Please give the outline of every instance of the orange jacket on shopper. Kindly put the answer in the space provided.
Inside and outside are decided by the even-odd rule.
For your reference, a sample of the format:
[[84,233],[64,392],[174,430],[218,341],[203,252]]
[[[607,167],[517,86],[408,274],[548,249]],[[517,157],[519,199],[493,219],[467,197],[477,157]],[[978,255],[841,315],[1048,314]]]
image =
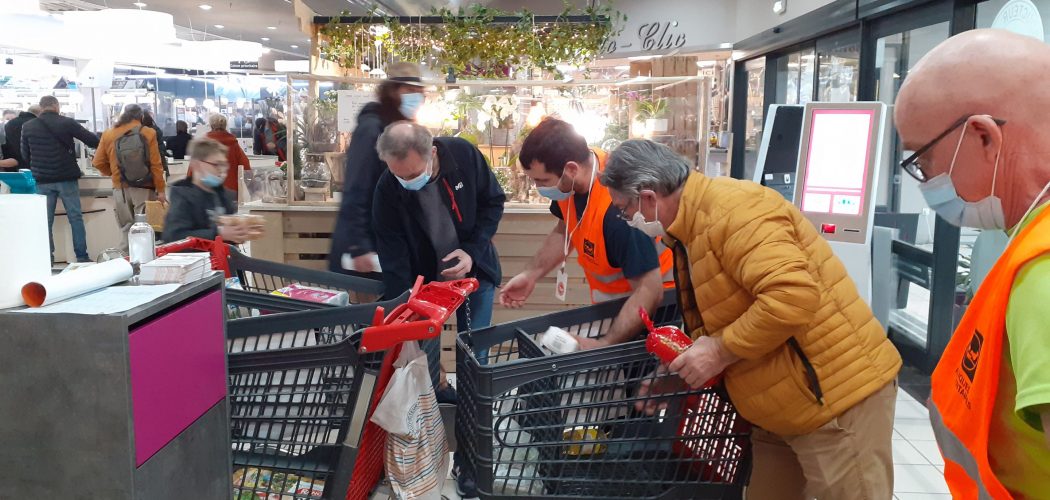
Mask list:
[[826,240],[800,212],[776,192],[754,183],[726,178],[709,178],[693,172],[685,183],[677,216],[667,231],[674,250],[680,303],[687,328],[694,338],[702,334],[722,338],[726,348],[743,359],[727,368],[724,379],[732,401],[744,417],[770,432],[784,436],[804,434],[820,427],[894,380],[902,363],[899,355]]
[[[576,212],[574,195],[558,203],[566,225],[566,230],[570,237],[570,244],[576,251],[578,263],[584,270],[591,292],[591,298],[593,303],[611,300],[629,295],[632,290],[630,282],[624,275],[622,269],[610,266],[606,250],[604,231],[604,222],[607,212],[613,203],[608,189],[598,181],[607,158],[607,153],[599,149],[593,149],[596,159],[595,179],[591,186],[586,207],[580,221]],[[674,288],[673,267],[673,257],[670,250],[658,240],[655,241],[665,288]]]
[[111,176],[114,189],[119,189],[126,186],[122,180],[116,152],[116,140],[134,127],[141,127],[140,133],[146,142],[146,149],[149,155],[150,170],[155,191],[163,193],[166,185],[162,161],[160,156],[156,133],[153,128],[142,126],[141,122],[136,119],[127,124],[109,129],[103,133],[92,163],[102,174]]
[[945,476],[953,498],[965,500],[990,498],[1000,500],[1013,498],[1009,492],[997,478],[989,461],[989,435],[999,386],[1005,336],[1007,306],[1016,275],[1027,263],[1050,252],[1050,210],[1044,210],[1018,234],[983,281],[944,352],[931,378],[930,415],[939,447],[945,459]]
[[223,185],[227,189],[234,192],[238,192],[238,165],[243,166],[245,170],[250,170],[249,160],[238,142],[236,137],[227,131],[223,130],[212,130],[205,136],[223,144],[228,149],[227,158],[229,168]]

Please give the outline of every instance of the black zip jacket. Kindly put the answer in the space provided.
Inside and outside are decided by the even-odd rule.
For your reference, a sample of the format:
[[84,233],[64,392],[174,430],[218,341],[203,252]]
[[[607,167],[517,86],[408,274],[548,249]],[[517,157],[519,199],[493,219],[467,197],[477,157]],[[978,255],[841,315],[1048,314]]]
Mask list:
[[58,114],[52,111],[44,111],[36,119],[27,121],[23,126],[21,140],[21,155],[30,169],[37,183],[53,183],[79,179],[83,175],[75,159],[74,138],[79,140],[89,147],[98,148],[99,137],[79,124],[76,120]]
[[[442,137],[433,140],[438,152],[440,171],[430,183],[437,183],[445,208],[449,211],[462,249],[472,258],[473,266],[469,276],[498,287],[502,277],[498,255],[492,241],[503,214],[506,197],[482,153],[473,145],[460,138]],[[411,287],[420,274],[428,281],[438,281],[437,259],[445,256],[437,256],[420,220],[420,207],[414,192],[404,189],[390,172],[386,171],[381,176],[375,190],[372,211],[373,228],[384,282],[389,297],[395,297]]]

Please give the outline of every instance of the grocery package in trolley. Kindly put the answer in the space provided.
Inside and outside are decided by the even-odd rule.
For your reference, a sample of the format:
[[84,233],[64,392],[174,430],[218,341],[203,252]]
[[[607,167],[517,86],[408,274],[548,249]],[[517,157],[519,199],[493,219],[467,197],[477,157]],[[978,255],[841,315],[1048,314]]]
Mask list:
[[[707,499],[740,498],[750,472],[750,425],[739,415],[721,385],[694,390],[682,385],[677,375],[660,372],[658,359],[648,351],[644,340],[592,350],[560,353],[540,346],[540,338],[552,325],[583,337],[597,337],[609,327],[625,302],[621,300],[537,317],[461,334],[457,341],[457,382],[459,397],[456,426],[458,446],[464,460],[462,473],[475,479],[481,498],[598,498]],[[670,292],[652,320],[659,325],[679,321],[674,298]],[[472,350],[489,349],[488,365],[479,364]]]

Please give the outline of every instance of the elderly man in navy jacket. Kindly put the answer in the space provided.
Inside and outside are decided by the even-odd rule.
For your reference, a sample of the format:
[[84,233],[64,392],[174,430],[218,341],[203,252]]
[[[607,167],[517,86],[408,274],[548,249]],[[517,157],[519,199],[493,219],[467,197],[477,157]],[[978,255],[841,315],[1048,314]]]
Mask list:
[[[460,331],[488,326],[491,321],[494,291],[501,279],[499,259],[492,241],[503,213],[505,196],[485,158],[475,146],[459,138],[445,137],[433,138],[426,128],[413,122],[403,121],[389,125],[379,139],[376,147],[380,157],[388,166],[377,184],[372,211],[376,243],[388,295],[396,296],[412,286],[417,275],[429,281],[442,281],[473,277],[479,281],[480,287],[456,313]],[[423,346],[430,357],[432,375],[436,374],[439,350]],[[443,379],[435,385],[445,387]],[[479,352],[479,359],[484,362],[484,354]]]

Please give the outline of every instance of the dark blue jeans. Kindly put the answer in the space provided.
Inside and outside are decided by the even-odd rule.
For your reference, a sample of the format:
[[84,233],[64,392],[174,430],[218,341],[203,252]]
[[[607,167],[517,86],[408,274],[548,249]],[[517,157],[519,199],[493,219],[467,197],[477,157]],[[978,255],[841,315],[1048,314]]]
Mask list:
[[72,240],[76,261],[83,262],[90,260],[87,249],[86,234],[81,207],[78,180],[51,183],[37,184],[37,193],[47,196],[47,203],[51,260],[54,261],[54,249],[53,225],[58,198],[62,201],[72,233]]

